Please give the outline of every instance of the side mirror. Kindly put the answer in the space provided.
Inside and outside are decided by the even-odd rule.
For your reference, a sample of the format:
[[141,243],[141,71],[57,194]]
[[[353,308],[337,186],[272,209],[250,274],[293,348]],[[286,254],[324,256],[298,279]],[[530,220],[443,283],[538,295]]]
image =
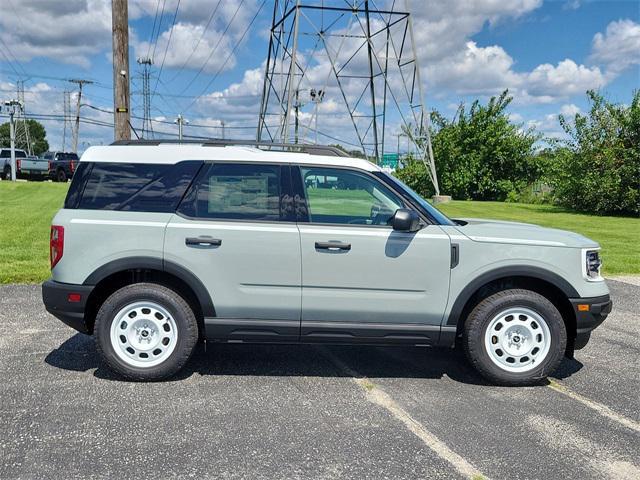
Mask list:
[[398,231],[411,232],[415,232],[420,230],[420,218],[417,212],[413,210],[407,209],[398,209],[396,211],[391,219],[391,224],[394,230]]

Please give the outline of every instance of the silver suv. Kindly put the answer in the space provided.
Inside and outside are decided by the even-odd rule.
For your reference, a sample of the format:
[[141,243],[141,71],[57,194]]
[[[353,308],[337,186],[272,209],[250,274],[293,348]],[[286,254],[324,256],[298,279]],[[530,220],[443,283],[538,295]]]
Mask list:
[[185,365],[198,342],[263,342],[439,346],[464,348],[472,365],[491,382],[512,385],[533,384],[555,371],[564,356],[586,345],[592,330],[604,320],[611,309],[608,288],[600,275],[599,245],[578,234],[526,224],[473,219],[449,219],[396,178],[368,161],[345,157],[329,147],[273,145],[237,145],[135,141],[88,149],[81,159],[66,198],[51,227],[51,279],[43,283],[43,299],[48,311],[76,330],[95,336],[98,351],[108,366],[130,380],[156,380],[173,375]]

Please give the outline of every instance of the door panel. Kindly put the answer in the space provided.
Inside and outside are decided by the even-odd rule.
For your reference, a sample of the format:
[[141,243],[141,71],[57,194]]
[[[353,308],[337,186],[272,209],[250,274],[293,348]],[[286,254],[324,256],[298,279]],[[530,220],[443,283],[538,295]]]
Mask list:
[[324,335],[333,341],[343,336],[345,341],[373,340],[406,341],[421,343],[419,339],[431,340],[438,332],[448,295],[450,264],[450,238],[438,225],[426,225],[420,231],[411,233],[394,231],[388,224],[396,209],[406,207],[402,198],[378,179],[363,172],[344,168],[306,167],[292,170],[294,184],[300,192],[301,203],[296,209],[303,214],[303,223],[299,223],[302,254],[302,338],[311,341]]
[[[276,224],[194,220],[174,215],[168,225],[165,240],[165,259],[178,263],[192,272],[202,281],[211,296],[217,317],[226,318],[278,319],[300,320],[301,283],[299,235],[295,224]],[[195,238],[203,243],[194,244]]]
[[[294,321],[286,326],[299,329],[301,302],[301,260],[299,234],[290,202],[289,167],[276,165],[241,163],[216,163],[204,167],[168,225],[165,241],[165,258],[179,263],[193,272],[203,283],[210,293],[219,322],[207,326],[207,331],[220,331],[227,337],[232,337],[234,331],[260,331],[259,322],[249,322],[234,330],[233,322],[223,322],[222,319],[245,319]],[[268,326],[259,334],[270,335]],[[273,335],[279,331],[274,322]]]
[[[300,225],[303,270],[302,321],[320,321],[439,325],[446,305],[449,284],[450,258],[450,239],[437,225],[430,225],[415,233],[394,232],[391,228],[343,226],[318,226],[310,225]],[[351,245],[349,250],[326,250],[316,248],[316,242],[338,242]]]

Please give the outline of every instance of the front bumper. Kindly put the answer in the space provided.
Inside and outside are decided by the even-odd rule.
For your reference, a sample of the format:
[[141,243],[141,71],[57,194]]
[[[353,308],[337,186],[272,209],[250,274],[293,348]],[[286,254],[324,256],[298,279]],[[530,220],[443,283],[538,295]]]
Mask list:
[[586,346],[590,338],[591,332],[605,320],[612,309],[612,302],[609,295],[586,298],[569,299],[573,307],[576,318],[576,335],[574,349],[578,350]]
[[[42,297],[46,310],[67,325],[82,333],[90,334],[91,332],[85,321],[85,307],[93,286],[88,286],[62,283],[51,280],[47,280],[42,285]],[[70,299],[70,295],[74,295],[72,302]],[[76,301],[76,296],[79,295],[79,299]]]

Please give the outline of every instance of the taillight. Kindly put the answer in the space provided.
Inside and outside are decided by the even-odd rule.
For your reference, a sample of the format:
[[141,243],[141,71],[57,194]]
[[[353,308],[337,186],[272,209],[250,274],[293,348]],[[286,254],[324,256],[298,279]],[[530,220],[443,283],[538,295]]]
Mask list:
[[60,226],[53,225],[51,226],[50,243],[50,262],[51,268],[52,270],[62,257],[64,250],[64,227]]
[[51,171],[52,169],[52,162],[50,161],[48,161],[48,170]]
[[21,161],[20,159],[16,159],[16,169],[18,172],[21,168]]
[[71,160],[70,163],[70,171],[73,173],[75,169],[75,165],[73,160]]

